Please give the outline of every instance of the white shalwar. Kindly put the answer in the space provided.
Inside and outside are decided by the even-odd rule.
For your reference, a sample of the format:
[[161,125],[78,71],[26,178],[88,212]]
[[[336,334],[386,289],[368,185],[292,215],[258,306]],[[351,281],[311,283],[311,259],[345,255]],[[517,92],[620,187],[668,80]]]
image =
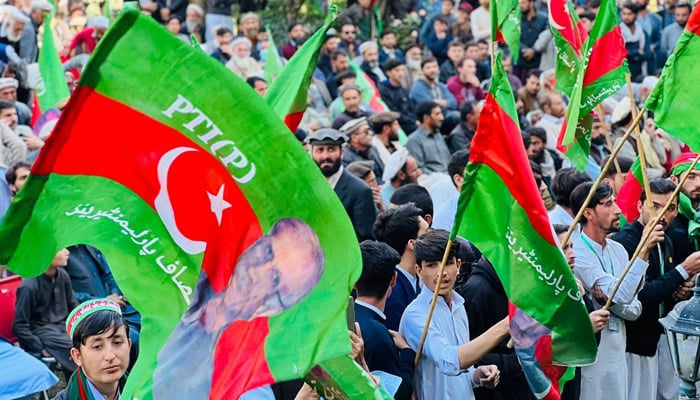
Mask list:
[[[614,299],[615,304],[610,308],[611,314],[610,321],[601,333],[601,339],[598,349],[596,362],[592,365],[581,367],[581,400],[628,400],[628,373],[626,355],[626,333],[624,320],[635,320],[641,313],[641,304],[636,297],[636,293],[642,286],[648,263],[638,258],[623,281]],[[588,294],[596,283],[604,293],[609,296],[628,262],[627,252],[621,244],[608,239],[604,248],[582,232],[580,236],[573,241],[573,246],[576,256],[574,275],[580,280]],[[603,306],[594,300],[594,304],[597,310]]]

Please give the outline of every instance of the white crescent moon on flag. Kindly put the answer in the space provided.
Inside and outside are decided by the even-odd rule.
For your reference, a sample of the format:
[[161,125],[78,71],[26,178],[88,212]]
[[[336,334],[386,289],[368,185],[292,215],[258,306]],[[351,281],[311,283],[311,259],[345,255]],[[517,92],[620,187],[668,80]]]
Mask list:
[[[565,29],[565,27],[557,24],[557,23],[553,17],[552,12],[553,2],[557,1],[555,0],[550,0],[548,9],[549,17],[550,24],[557,30],[560,31],[564,29]],[[565,5],[566,8],[566,2],[564,5]]]
[[178,246],[184,251],[191,255],[202,253],[206,247],[206,242],[192,240],[183,235],[177,227],[174,214],[167,187],[167,176],[170,168],[175,159],[183,153],[198,150],[188,147],[177,147],[165,153],[158,162],[157,171],[158,181],[160,185],[160,189],[154,201],[155,208],[169,233]]

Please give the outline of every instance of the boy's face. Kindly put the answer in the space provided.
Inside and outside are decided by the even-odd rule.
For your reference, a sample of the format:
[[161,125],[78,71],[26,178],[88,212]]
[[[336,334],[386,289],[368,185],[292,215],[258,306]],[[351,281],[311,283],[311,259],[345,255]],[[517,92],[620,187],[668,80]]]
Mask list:
[[119,381],[126,371],[129,364],[129,353],[132,342],[128,339],[125,326],[121,325],[116,331],[112,328],[106,330],[104,333],[88,337],[79,349],[71,348],[71,355],[76,365],[80,366],[93,384],[102,385],[112,384]]
[[433,261],[421,261],[421,265],[417,265],[417,272],[426,287],[435,292],[437,286],[440,296],[448,296],[451,292],[454,286],[458,272],[461,266],[461,260],[452,257],[448,261],[445,267],[442,279],[438,284],[439,273],[440,271],[441,260]]

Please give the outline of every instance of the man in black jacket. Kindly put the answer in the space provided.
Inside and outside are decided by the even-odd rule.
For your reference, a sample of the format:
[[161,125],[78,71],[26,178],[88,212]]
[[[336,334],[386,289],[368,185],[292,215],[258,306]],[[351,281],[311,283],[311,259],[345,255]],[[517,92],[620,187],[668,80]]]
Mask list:
[[398,252],[385,243],[373,241],[364,241],[360,246],[362,257],[362,273],[356,285],[357,297],[355,304],[355,317],[360,326],[364,343],[364,356],[368,366],[371,371],[379,370],[399,377],[403,380],[393,398],[399,400],[410,400],[412,395],[412,386],[415,354],[401,334],[386,327],[384,311],[385,305],[397,280],[397,273],[394,266],[401,260]]
[[359,241],[374,239],[372,229],[377,213],[374,203],[371,189],[360,179],[347,172],[342,165],[343,150],[342,145],[346,141],[346,137],[336,129],[318,129],[306,138],[306,142],[311,145],[311,154],[314,161],[338,196],[346,211],[352,223]]
[[382,98],[390,110],[400,113],[399,123],[406,134],[412,133],[417,127],[416,122],[415,103],[412,99],[408,90],[401,86],[401,81],[405,72],[405,67],[403,61],[393,58],[384,63],[384,67],[385,73],[388,79],[379,83],[378,89]]
[[[700,252],[693,253],[680,264],[673,259],[673,244],[666,234],[663,244],[658,247],[656,252],[651,253],[643,287],[637,296],[642,305],[642,314],[634,321],[625,321],[627,331],[626,340],[627,359],[629,378],[629,398],[641,399],[648,398],[656,398],[658,374],[653,372],[670,369],[673,365],[659,365],[659,340],[663,333],[663,328],[658,322],[659,318],[665,316],[679,300],[688,298],[692,285],[691,277],[700,271]],[[633,254],[641,239],[644,228],[653,218],[652,212],[645,203],[646,195],[643,191],[638,206],[641,215],[636,221],[624,227],[612,238],[624,246],[629,255]],[[652,204],[656,213],[669,201],[676,186],[672,181],[664,179],[657,179],[650,182]],[[678,212],[678,202],[676,198],[660,222],[664,230],[668,229],[672,221]]]
[[[471,275],[464,286],[456,289],[465,300],[465,306],[469,323],[469,334],[472,338],[477,337],[508,315],[508,300],[503,287],[492,265],[483,257],[473,265]],[[505,340],[484,356],[476,365],[486,365],[493,364],[497,366],[501,374],[500,384],[493,390],[485,390],[481,388],[474,388],[475,400],[534,400],[535,398],[528,385],[517,357],[513,349],[507,347],[507,340]]]
[[[700,208],[700,165],[696,165],[695,169],[689,173],[688,177],[681,188],[681,193],[679,201],[679,213],[674,220],[668,232],[668,236],[672,239],[674,245],[673,258],[677,260],[684,259],[693,252],[699,250],[697,242],[698,241],[697,232],[689,232],[689,224],[690,220],[695,220],[698,208]],[[683,153],[676,158],[672,165],[671,175],[670,179],[677,184],[680,180],[682,174],[688,170],[692,161],[698,155],[695,153]]]

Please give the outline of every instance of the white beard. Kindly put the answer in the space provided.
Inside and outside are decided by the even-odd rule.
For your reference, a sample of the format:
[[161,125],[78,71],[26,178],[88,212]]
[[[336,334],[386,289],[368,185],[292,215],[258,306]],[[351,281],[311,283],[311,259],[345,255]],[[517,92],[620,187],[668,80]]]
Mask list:
[[12,42],[17,42],[19,41],[21,37],[21,32],[19,35],[15,35],[13,30],[11,29],[10,29],[13,24],[14,23],[10,22],[4,25],[5,30],[8,40]]
[[187,31],[190,33],[193,33],[200,24],[201,23],[190,21],[185,21]]

